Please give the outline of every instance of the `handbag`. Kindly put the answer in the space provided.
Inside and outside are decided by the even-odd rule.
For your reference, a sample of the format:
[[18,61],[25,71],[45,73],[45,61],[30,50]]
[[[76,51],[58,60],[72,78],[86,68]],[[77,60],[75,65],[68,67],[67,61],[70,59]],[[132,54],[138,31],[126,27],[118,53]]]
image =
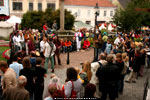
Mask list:
[[72,81],[71,80],[72,85],[72,89],[70,98],[77,98],[77,94],[75,90],[74,89],[74,85]]

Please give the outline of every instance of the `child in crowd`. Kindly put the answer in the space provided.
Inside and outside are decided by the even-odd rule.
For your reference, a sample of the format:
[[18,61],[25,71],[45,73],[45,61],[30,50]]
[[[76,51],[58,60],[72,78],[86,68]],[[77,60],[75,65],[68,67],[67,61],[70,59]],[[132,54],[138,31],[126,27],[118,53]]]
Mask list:
[[108,54],[110,54],[110,53],[112,49],[112,45],[110,41],[111,40],[107,40],[105,52]]

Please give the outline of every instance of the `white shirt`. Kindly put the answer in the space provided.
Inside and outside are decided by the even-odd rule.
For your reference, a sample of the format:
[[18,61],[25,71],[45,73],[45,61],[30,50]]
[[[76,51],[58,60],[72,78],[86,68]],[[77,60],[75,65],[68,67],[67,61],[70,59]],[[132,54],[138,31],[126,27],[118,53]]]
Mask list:
[[56,50],[56,46],[54,44],[52,52],[51,52],[51,48],[52,49],[49,44],[50,43],[46,42],[44,48],[45,51],[44,54],[45,57],[49,58],[50,54],[50,51],[51,53],[51,57],[52,56],[56,53],[54,51]]
[[24,42],[24,36],[22,34],[22,38],[20,35],[18,36],[19,42]]
[[14,45],[20,46],[20,43],[18,42],[20,42],[18,37],[16,36],[14,36],[13,39]]
[[101,65],[97,62],[99,62],[103,65],[106,65],[107,63],[107,61],[105,60],[100,60],[100,61],[92,63],[91,64],[91,70],[94,75],[92,75],[92,77],[90,81],[90,83],[97,84],[95,83],[99,83],[99,81],[95,74],[96,74],[97,71],[100,66]]
[[81,36],[81,32],[77,32],[75,33],[76,41],[79,41],[79,37],[83,37]]
[[124,39],[122,38],[119,39],[119,37],[117,37],[114,42],[114,44],[118,45],[121,41],[120,41],[121,39],[123,43],[124,41]]
[[43,52],[44,50],[45,42],[42,40],[40,43],[40,52]]
[[[77,94],[77,98],[80,98],[80,92],[82,85],[82,83],[80,79],[75,80],[77,81],[73,81],[74,88],[74,92],[75,90]],[[72,87],[72,83],[73,82],[69,81],[64,85],[65,94],[68,99],[71,95]]]

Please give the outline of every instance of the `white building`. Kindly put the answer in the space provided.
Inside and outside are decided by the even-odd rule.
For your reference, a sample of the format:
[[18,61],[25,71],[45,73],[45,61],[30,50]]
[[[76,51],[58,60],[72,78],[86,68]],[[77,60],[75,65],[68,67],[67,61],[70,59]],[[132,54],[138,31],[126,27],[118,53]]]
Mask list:
[[9,0],[10,12],[10,16],[14,15],[19,17],[23,17],[21,16],[28,11],[44,11],[48,8],[52,8],[50,9],[55,10],[59,8],[59,0]]
[[93,8],[97,5],[95,4],[98,3],[99,9],[99,16],[97,17],[97,21],[98,23],[111,22],[113,17],[115,13],[115,10],[118,8],[112,4],[109,0],[65,0],[65,9],[66,9],[72,12],[72,14],[74,14],[76,18],[76,21],[80,21],[84,22],[93,26],[95,25],[95,15],[96,9]]
[[9,0],[0,0],[0,15],[10,16],[9,15]]

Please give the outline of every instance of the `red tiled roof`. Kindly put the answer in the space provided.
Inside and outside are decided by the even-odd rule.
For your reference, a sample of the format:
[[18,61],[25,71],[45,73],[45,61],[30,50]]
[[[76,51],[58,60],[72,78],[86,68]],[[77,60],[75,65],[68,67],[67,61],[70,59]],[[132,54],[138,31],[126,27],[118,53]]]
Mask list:
[[115,5],[114,5],[108,0],[64,0],[64,4],[67,5],[72,5],[85,6],[96,6],[96,3],[98,3],[99,7],[115,7]]

